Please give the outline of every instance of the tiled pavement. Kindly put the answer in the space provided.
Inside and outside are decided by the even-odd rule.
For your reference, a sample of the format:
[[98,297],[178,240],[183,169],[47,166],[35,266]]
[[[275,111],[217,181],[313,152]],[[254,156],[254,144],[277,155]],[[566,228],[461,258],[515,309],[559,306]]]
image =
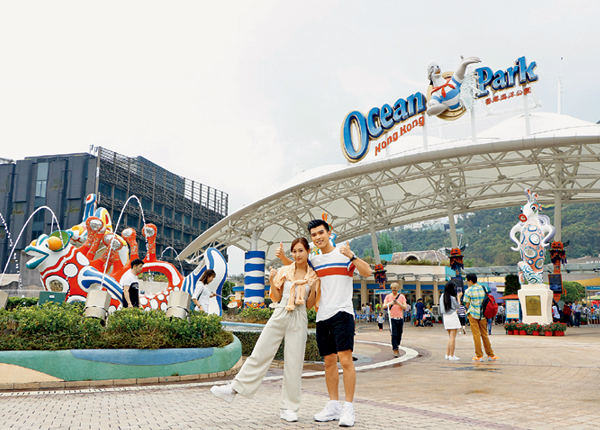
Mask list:
[[[455,363],[444,361],[447,333],[439,326],[432,328],[406,328],[402,346],[419,352],[416,358],[379,368],[358,372],[355,405],[357,429],[583,429],[600,429],[600,328],[570,328],[565,337],[505,336],[500,327],[494,327],[492,345],[501,362],[474,364],[470,360],[473,354],[471,335],[457,337],[457,355],[463,360]],[[317,423],[311,417],[328,401],[323,376],[314,376],[303,379],[303,403],[296,424],[279,420],[278,409],[281,388],[280,369],[273,368],[253,400],[239,397],[230,405],[213,397],[208,390],[215,381],[116,388],[62,391],[0,392],[0,429],[217,429],[338,428],[337,422]],[[385,363],[393,358],[390,349],[379,344],[389,342],[389,332],[376,330],[376,325],[360,324],[357,330],[356,354],[360,364]],[[321,369],[319,365],[307,365],[307,372]]]

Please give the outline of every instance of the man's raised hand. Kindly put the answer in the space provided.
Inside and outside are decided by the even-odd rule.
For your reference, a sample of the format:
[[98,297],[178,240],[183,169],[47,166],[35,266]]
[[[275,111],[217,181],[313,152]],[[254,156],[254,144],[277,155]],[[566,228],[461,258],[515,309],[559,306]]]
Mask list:
[[283,257],[284,255],[283,245],[281,241],[279,245],[276,249],[275,252],[275,256],[280,259],[281,259],[282,255]]
[[346,243],[342,244],[339,248],[339,252],[343,255],[351,259],[354,254],[350,248],[349,242],[347,240]]

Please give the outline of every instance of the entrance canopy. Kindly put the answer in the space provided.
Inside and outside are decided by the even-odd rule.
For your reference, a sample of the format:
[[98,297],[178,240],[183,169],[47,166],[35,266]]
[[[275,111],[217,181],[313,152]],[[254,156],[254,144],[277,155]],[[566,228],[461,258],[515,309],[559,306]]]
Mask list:
[[306,223],[326,212],[333,216],[333,227],[338,243],[369,233],[417,222],[483,210],[517,205],[526,202],[523,192],[527,188],[536,191],[540,204],[600,202],[600,126],[563,115],[548,113],[530,114],[531,133],[523,137],[524,120],[522,115],[509,119],[490,129],[477,135],[477,140],[448,140],[428,138],[428,151],[409,136],[399,139],[389,154],[370,155],[355,165],[324,166],[302,173],[283,189],[228,216],[199,236],[179,256],[197,262],[207,247],[214,246],[220,249],[233,245],[246,250],[264,250],[268,261],[274,258],[274,250],[282,241],[285,248],[297,236],[307,236]]

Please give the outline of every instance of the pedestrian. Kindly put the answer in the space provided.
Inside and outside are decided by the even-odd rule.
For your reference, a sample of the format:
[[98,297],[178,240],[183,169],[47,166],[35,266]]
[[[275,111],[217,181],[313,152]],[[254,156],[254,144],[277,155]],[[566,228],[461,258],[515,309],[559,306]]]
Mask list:
[[446,352],[445,359],[452,361],[457,361],[461,359],[455,355],[456,335],[461,326],[457,311],[458,311],[459,305],[456,295],[455,284],[453,281],[448,281],[445,286],[439,301],[440,305],[440,312],[443,318],[444,327],[447,331],[449,335]]
[[310,249],[308,242],[305,238],[297,238],[292,243],[291,250],[294,262],[277,270],[271,268],[269,276],[270,287],[270,296],[276,308],[263,330],[252,352],[231,384],[213,386],[210,391],[214,396],[231,403],[237,394],[251,399],[259,387],[283,339],[285,339],[282,396],[280,404],[280,418],[290,422],[296,421],[301,399],[301,381],[307,334],[307,310],[319,304],[319,288],[320,282],[318,276],[308,263],[308,257]]
[[392,283],[390,287],[391,289],[391,293],[387,295],[384,300],[383,308],[388,310],[391,336],[391,344],[393,353],[395,358],[399,357],[399,345],[400,345],[403,332],[403,322],[404,315],[403,313],[406,308],[406,299],[404,295],[399,292],[399,283]]
[[560,317],[559,308],[557,302],[553,300],[552,306],[551,309],[552,314],[553,322],[558,322],[560,321]]
[[581,321],[582,306],[577,302],[579,301],[575,300],[572,306],[573,320],[573,326],[575,326],[580,327]]
[[503,305],[501,303],[498,308],[497,319],[497,323],[500,324],[504,324],[505,320],[505,309]]
[[379,312],[379,314],[377,318],[377,321],[380,332],[381,331],[383,330],[383,323],[385,322],[385,318],[382,312]]
[[412,310],[411,305],[407,300],[406,305],[406,309],[404,310],[405,320],[406,322],[410,323],[411,321],[411,312]]
[[563,311],[564,321],[570,328],[572,325],[572,310],[569,302],[565,302],[563,306]]
[[142,271],[144,263],[142,259],[137,258],[130,262],[130,268],[121,278],[120,282],[123,288],[123,308],[132,307],[136,308],[139,307],[139,281],[138,276]]
[[492,333],[492,326],[493,318],[487,318],[487,329],[488,335],[491,335]]
[[423,320],[425,308],[422,297],[421,299],[420,297],[415,305],[416,310],[416,314],[417,326],[419,326],[423,327]]
[[211,269],[207,269],[201,276],[197,283],[192,295],[192,301],[195,305],[195,310],[204,312],[208,314],[210,298],[215,297],[217,293],[211,293],[208,286],[214,279],[216,277],[216,273]]
[[477,276],[470,272],[466,277],[469,288],[464,292],[464,302],[467,308],[467,312],[475,347],[475,356],[472,361],[479,362],[484,362],[482,347],[482,342],[489,361],[496,361],[500,359],[493,352],[486,328],[486,320],[482,312],[482,304],[487,292],[484,287],[477,283]]
[[459,307],[457,312],[461,326],[460,332],[464,335],[466,335],[466,327],[467,323],[466,308],[463,303],[459,301]]
[[[330,227],[324,220],[318,219],[309,222],[308,227],[312,240],[321,253],[310,255],[309,259],[321,281],[321,294],[316,320],[316,332],[318,349],[325,362],[325,380],[330,400],[322,411],[313,416],[317,422],[339,420],[339,426],[353,426],[355,422],[353,403],[356,380],[356,373],[352,356],[355,330],[353,303],[353,275],[355,268],[363,278],[369,277],[372,272],[370,265],[355,255],[347,242],[334,248],[330,240]],[[339,382],[338,359],[343,371],[345,401],[342,407],[339,401]],[[292,262],[284,255],[281,243],[275,254],[286,265]]]
[[370,322],[371,320],[371,308],[369,303],[368,302],[365,306],[365,318],[366,322]]

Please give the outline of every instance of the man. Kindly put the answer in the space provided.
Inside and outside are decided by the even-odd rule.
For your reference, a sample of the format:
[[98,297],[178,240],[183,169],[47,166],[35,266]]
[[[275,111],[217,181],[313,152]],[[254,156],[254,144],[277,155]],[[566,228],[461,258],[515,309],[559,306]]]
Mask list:
[[579,301],[575,300],[572,306],[573,322],[573,326],[580,327],[581,321],[582,306],[577,302]]
[[[320,254],[310,255],[310,262],[321,281],[321,296],[316,321],[317,342],[320,354],[325,358],[325,378],[330,400],[322,411],[313,417],[318,422],[339,420],[339,426],[353,426],[355,421],[353,406],[353,398],[355,390],[356,376],[352,355],[355,329],[353,303],[353,273],[356,268],[360,275],[366,278],[372,274],[370,266],[352,252],[348,243],[334,247],[330,241],[329,225],[325,221],[316,219],[310,222],[308,226],[312,241],[319,250]],[[342,367],[345,395],[345,402],[342,408],[339,401],[339,374],[337,365],[338,359]],[[285,265],[292,264],[291,260],[284,255],[283,244],[276,249],[276,255]]]
[[496,361],[500,359],[493,352],[489,338],[486,325],[487,321],[482,312],[482,303],[487,293],[483,286],[479,285],[475,274],[470,273],[466,276],[468,288],[464,294],[464,303],[467,308],[467,313],[474,341],[476,355],[472,360],[476,362],[483,362],[484,360],[481,344],[483,340],[483,343],[489,361]]
[[410,325],[411,319],[411,306],[409,302],[407,300],[406,304],[406,308],[403,312],[405,316],[404,318]]
[[390,287],[392,292],[385,297],[383,308],[388,310],[390,318],[391,341],[393,353],[395,358],[399,357],[399,353],[398,348],[401,341],[403,330],[403,320],[404,316],[403,312],[407,308],[405,296],[399,292],[399,283],[392,283]]
[[123,308],[132,307],[139,307],[139,284],[138,275],[142,272],[143,264],[144,264],[143,260],[138,258],[130,262],[131,269],[124,274],[121,279],[121,284],[123,287]]
[[419,326],[423,327],[423,320],[425,308],[422,297],[421,299],[420,297],[415,305],[416,312],[417,326]]

